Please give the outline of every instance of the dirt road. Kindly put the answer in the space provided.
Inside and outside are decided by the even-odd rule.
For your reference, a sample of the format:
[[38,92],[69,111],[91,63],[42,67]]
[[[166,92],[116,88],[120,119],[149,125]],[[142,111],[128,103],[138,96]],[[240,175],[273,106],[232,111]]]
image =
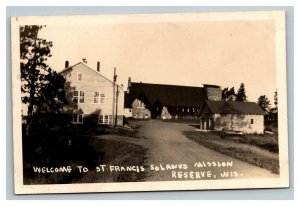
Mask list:
[[[196,130],[196,128],[187,124],[182,123],[164,122],[160,120],[139,121],[138,123],[140,127],[140,134],[145,138],[142,138],[140,144],[147,148],[147,156],[146,164],[149,168],[146,170],[154,169],[148,173],[145,181],[179,180],[180,179],[211,179],[234,178],[255,178],[278,177],[278,175],[272,173],[267,170],[249,164],[209,149],[185,137],[182,133],[182,131]],[[171,165],[184,168],[180,169],[176,169],[173,173],[174,169],[170,169]]]

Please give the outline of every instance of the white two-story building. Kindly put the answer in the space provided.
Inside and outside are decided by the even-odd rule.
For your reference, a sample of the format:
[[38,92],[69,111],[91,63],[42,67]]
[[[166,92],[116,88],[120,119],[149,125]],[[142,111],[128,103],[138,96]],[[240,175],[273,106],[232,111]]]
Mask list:
[[124,92],[123,87],[119,86],[113,81],[100,74],[100,62],[97,62],[97,67],[95,71],[84,63],[80,62],[72,66],[66,61],[64,70],[59,73],[66,79],[65,87],[67,99],[69,103],[69,106],[65,107],[62,112],[69,115],[70,121],[74,124],[95,124],[118,125],[123,125],[124,107]]

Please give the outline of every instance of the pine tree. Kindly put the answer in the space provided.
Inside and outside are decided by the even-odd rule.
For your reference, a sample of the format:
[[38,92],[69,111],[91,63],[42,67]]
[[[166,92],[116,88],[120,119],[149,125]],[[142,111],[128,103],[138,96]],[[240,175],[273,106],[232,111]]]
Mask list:
[[247,101],[246,90],[245,92],[245,87],[244,83],[241,83],[236,96],[236,101],[246,102]]
[[45,26],[32,25],[20,26],[20,58],[21,80],[22,102],[28,105],[27,116],[27,130],[34,120],[32,119],[34,113],[46,112],[50,110],[53,112],[58,112],[61,107],[67,103],[64,93],[64,87],[65,79],[50,68],[46,62],[48,58],[52,56],[50,50],[53,44],[45,39],[39,37],[39,31]]
[[228,101],[236,101],[236,95],[234,87],[230,88],[230,89],[228,93]]
[[222,100],[227,101],[228,97],[229,88],[227,87],[223,89],[222,92]]
[[222,92],[222,100],[227,101],[235,101],[236,97],[235,91],[234,87],[231,87],[230,89],[227,87],[223,89]]
[[274,92],[274,101],[275,109],[277,112],[278,108],[278,103],[277,90]]
[[261,95],[258,99],[257,103],[265,112],[267,115],[270,111],[270,102],[266,95]]

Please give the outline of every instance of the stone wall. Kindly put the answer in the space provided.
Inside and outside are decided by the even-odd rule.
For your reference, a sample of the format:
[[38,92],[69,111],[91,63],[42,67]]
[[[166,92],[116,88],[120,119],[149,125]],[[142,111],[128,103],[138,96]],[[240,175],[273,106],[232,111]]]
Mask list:
[[163,106],[161,116],[162,119],[171,119],[172,117],[172,116],[169,112],[167,107]]
[[255,133],[262,134],[264,131],[264,119],[263,115],[248,115],[228,114],[223,115],[219,114],[214,114],[213,116],[213,120],[214,130],[223,131],[221,130],[236,131],[240,131],[244,133]]
[[151,118],[151,114],[150,110],[146,108],[145,104],[141,101],[137,99],[135,99],[132,104],[132,117],[138,119],[146,119]]

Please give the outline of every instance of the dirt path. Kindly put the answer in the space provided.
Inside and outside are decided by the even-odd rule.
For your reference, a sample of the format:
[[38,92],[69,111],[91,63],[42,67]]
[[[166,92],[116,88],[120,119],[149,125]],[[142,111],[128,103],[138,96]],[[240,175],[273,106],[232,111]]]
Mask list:
[[[255,178],[278,177],[278,176],[266,170],[249,164],[209,149],[185,137],[181,132],[184,131],[194,130],[197,128],[181,123],[170,123],[157,120],[144,121],[138,122],[141,126],[140,130],[141,134],[144,138],[140,140],[139,144],[141,144],[148,149],[147,155],[146,166],[154,165],[161,169],[158,171],[151,171],[147,174],[146,181],[176,180],[174,175],[172,178],[172,172],[166,168],[167,164],[186,164],[188,168],[180,171],[187,172],[191,172],[189,171],[197,172],[201,179],[209,179],[214,178],[219,179],[223,178],[220,173],[227,172],[226,175],[233,176],[232,178]],[[222,167],[194,167],[195,163],[200,162],[204,165],[202,161],[207,162],[217,162],[230,163],[232,162],[233,166]],[[188,178],[191,179],[191,173],[188,173]],[[180,174],[176,173],[177,181]],[[210,177],[208,170],[213,175]],[[196,173],[192,173],[195,179]]]

